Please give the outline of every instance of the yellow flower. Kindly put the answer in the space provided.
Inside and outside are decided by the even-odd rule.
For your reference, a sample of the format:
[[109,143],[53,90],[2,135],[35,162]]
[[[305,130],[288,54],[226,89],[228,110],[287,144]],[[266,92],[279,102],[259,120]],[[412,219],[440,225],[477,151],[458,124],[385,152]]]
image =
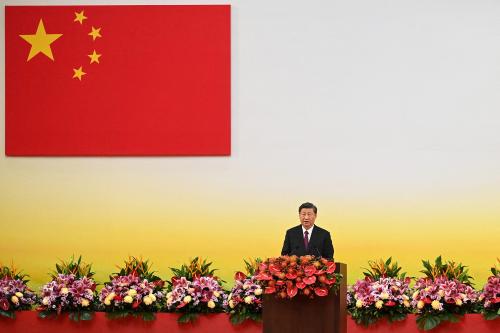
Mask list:
[[24,295],[20,292],[16,292],[15,294],[18,298],[22,298],[23,296]]
[[383,301],[380,300],[375,303],[375,307],[378,309],[381,309],[383,306]]
[[445,293],[444,290],[440,290],[439,289],[438,294],[440,297],[444,297]]
[[419,293],[419,291],[415,291],[412,296],[413,299],[416,299],[418,297]]
[[19,302],[19,301],[18,297],[14,295],[14,296],[11,297],[11,301],[15,304],[17,305]]
[[455,303],[457,304],[455,305],[461,306],[463,303],[461,299],[456,299]]
[[149,297],[152,301],[153,302],[157,301],[156,300],[156,296],[154,294],[150,294],[148,295]]
[[380,298],[383,300],[385,300],[389,298],[389,294],[387,292],[383,292],[380,294]]
[[406,295],[402,295],[402,299],[405,300],[409,300],[409,297]]
[[215,291],[214,290],[213,295],[218,298],[220,295],[221,294],[217,291]]
[[244,299],[245,303],[250,304],[252,303],[253,299],[251,296],[246,296]]
[[137,295],[137,291],[134,289],[129,289],[127,293],[127,295],[132,296],[132,297],[136,295]]
[[187,304],[188,303],[190,303],[192,299],[191,296],[188,295],[183,298],[183,302]]
[[86,299],[82,299],[81,302],[82,307],[86,307],[89,306],[89,301]]
[[112,303],[111,302],[110,299],[106,298],[104,301],[104,304],[108,306]]
[[431,305],[434,310],[439,310],[441,307],[441,303],[437,300],[433,300],[435,301],[432,301]]
[[259,288],[254,290],[254,294],[258,296],[262,294],[262,290],[263,289]]
[[152,304],[153,301],[152,300],[149,296],[145,296],[143,299],[143,301],[145,305],[149,305]]
[[208,307],[212,309],[215,308],[216,304],[212,301],[209,301],[207,304]]
[[405,307],[410,307],[410,303],[406,300],[404,300],[403,303]]
[[361,300],[357,300],[356,302],[356,306],[357,308],[361,308],[363,306],[363,302]]
[[422,309],[424,307],[425,303],[421,300],[419,302],[418,300],[417,307],[418,309]]
[[43,306],[44,305],[48,305],[49,303],[49,297],[44,297],[42,301]]
[[68,288],[65,288],[65,287],[61,289],[60,293],[64,295],[68,294],[69,292]]
[[230,300],[229,303],[230,308],[234,308],[235,306],[234,301],[232,300]]
[[129,304],[133,302],[133,298],[129,295],[128,295],[126,296],[125,296],[123,300],[125,303],[129,303]]

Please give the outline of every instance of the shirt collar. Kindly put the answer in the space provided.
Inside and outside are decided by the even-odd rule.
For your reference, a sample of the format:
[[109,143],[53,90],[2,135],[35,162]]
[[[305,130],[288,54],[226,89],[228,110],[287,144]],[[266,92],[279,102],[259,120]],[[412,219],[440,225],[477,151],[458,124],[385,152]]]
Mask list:
[[[308,231],[307,229],[309,236],[312,234],[314,228],[314,224]],[[302,225],[302,230],[303,236],[306,230]]]

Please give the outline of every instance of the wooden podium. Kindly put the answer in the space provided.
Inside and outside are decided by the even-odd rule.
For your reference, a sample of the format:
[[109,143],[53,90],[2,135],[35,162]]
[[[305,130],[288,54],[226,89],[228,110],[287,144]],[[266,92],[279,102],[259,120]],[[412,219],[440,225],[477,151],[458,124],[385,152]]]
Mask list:
[[299,295],[291,299],[279,299],[272,295],[264,295],[263,302],[263,333],[347,333],[347,316],[346,305],[347,283],[347,265],[342,263],[337,263],[336,272],[344,275],[337,293],[331,291],[327,297],[321,297],[315,296],[314,300]]

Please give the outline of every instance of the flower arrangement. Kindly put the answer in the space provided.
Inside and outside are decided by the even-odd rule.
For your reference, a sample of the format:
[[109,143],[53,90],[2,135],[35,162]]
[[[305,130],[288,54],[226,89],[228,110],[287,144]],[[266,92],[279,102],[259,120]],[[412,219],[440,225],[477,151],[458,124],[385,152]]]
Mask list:
[[214,275],[215,269],[210,269],[211,263],[196,257],[188,264],[183,264],[180,269],[174,268],[170,268],[174,275],[169,283],[166,304],[167,311],[183,313],[178,320],[179,323],[183,323],[194,322],[200,313],[206,313],[223,312],[227,305],[227,295],[219,283],[224,282]]
[[125,267],[118,267],[120,271],[111,276],[109,282],[105,283],[104,287],[99,294],[102,309],[107,312],[107,317],[111,319],[122,318],[132,315],[141,317],[143,320],[148,321],[156,319],[154,313],[161,309],[164,296],[163,288],[164,286],[164,281],[157,277],[151,269],[148,261],[141,258],[130,257],[125,262]]
[[[491,271],[493,275],[488,278],[487,282],[484,286],[482,291],[479,297],[482,306],[481,311],[485,319],[490,320],[500,318],[500,269],[492,266]],[[500,263],[500,259],[496,260]]]
[[230,320],[232,324],[240,324],[247,319],[256,321],[260,321],[262,316],[262,298],[263,290],[258,281],[254,275],[259,265],[262,261],[259,257],[255,260],[244,261],[246,266],[246,274],[241,272],[237,272],[234,277],[235,281],[234,285],[228,297],[228,310],[230,314]]
[[37,299],[36,295],[27,286],[28,280],[26,279],[28,276],[17,271],[17,269],[12,265],[11,267],[0,265],[0,316],[4,316],[10,318],[15,318],[15,311],[20,310],[27,310],[31,309],[32,305],[36,303]]
[[83,262],[81,256],[76,261],[72,258],[68,261],[61,261],[61,263],[56,265],[56,269],[51,275],[52,280],[41,288],[41,303],[38,309],[40,318],[44,318],[54,315],[59,315],[63,312],[68,312],[70,319],[75,321],[82,320],[90,320],[93,316],[94,302],[96,295],[96,284],[92,278],[94,274],[91,269],[91,265]]
[[411,311],[409,283],[412,281],[405,273],[400,273],[401,269],[397,262],[393,262],[391,257],[386,260],[368,261],[370,267],[364,272],[365,278],[356,282],[348,291],[348,311],[357,324],[361,324],[367,326],[376,322],[380,319],[385,317],[391,322],[404,320]]
[[420,329],[429,330],[437,326],[444,321],[457,322],[463,314],[473,312],[475,306],[478,299],[478,294],[471,286],[471,278],[468,274],[468,270],[462,264],[451,261],[443,263],[441,256],[436,258],[434,265],[427,261],[422,261],[425,269],[421,271],[426,276],[417,280],[411,303],[417,312],[417,325]]
[[275,258],[269,258],[258,266],[258,271],[255,277],[265,289],[263,294],[275,294],[279,299],[292,298],[299,294],[311,298],[316,296],[323,297],[328,295],[330,289],[338,290],[341,274],[335,273],[336,265],[334,261],[323,258],[319,258],[307,255],[302,257],[292,256],[283,256]]

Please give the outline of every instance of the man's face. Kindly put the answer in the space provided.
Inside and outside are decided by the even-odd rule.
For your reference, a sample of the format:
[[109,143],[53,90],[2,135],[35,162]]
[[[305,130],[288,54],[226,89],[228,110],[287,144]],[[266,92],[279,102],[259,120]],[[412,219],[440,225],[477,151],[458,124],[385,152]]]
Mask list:
[[303,227],[307,230],[311,228],[313,226],[315,222],[316,216],[313,209],[311,208],[302,208],[299,213],[299,215],[300,221]]

